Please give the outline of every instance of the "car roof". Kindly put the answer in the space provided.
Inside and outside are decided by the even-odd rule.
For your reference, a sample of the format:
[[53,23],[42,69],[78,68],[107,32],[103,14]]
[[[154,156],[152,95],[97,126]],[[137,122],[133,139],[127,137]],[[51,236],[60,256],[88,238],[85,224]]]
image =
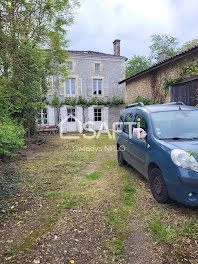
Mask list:
[[189,106],[185,105],[167,104],[156,104],[152,105],[147,105],[139,106],[129,107],[123,110],[122,113],[123,114],[129,113],[133,112],[133,111],[138,109],[146,113],[162,112],[173,111],[185,111],[189,110],[194,111],[198,111],[198,107]]

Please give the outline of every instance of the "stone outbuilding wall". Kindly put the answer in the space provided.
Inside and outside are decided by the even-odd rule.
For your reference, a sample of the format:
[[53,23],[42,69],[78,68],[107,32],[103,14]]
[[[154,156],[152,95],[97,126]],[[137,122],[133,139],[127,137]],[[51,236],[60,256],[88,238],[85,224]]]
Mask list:
[[136,78],[132,78],[131,80],[126,81],[126,101],[128,104],[133,103],[135,99],[139,96],[145,97],[150,99],[154,102],[160,101],[165,102],[170,102],[170,89],[166,96],[163,88],[163,84],[166,79],[173,79],[181,77],[180,74],[183,67],[191,66],[197,64],[198,60],[198,51],[192,53],[187,56],[171,61],[171,60],[156,69],[155,69]]

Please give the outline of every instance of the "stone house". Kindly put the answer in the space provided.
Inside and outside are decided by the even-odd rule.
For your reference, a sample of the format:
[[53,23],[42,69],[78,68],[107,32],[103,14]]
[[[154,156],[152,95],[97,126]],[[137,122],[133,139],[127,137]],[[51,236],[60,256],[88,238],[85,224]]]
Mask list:
[[195,105],[198,103],[195,97],[196,90],[198,87],[198,45],[191,48],[174,56],[167,58],[164,57],[164,54],[160,54],[158,63],[149,68],[119,82],[122,85],[124,82],[126,85],[126,102],[129,104],[133,103],[135,99],[139,96],[150,99],[154,102],[162,102],[181,101],[188,105]]
[[[93,98],[102,99],[105,101],[115,98],[119,98],[125,100],[125,82],[121,85],[117,84],[125,77],[125,64],[126,58],[120,55],[120,40],[116,40],[113,42],[114,54],[108,54],[92,51],[69,51],[70,55],[68,64],[69,72],[67,79],[56,88],[54,83],[57,83],[55,77],[51,77],[52,88],[48,95],[49,106],[45,109],[41,111],[38,122],[39,125],[54,126],[58,125],[57,109],[49,105],[52,101],[54,94],[58,95],[61,102],[65,102],[65,98],[76,98],[81,97],[89,101]],[[60,121],[66,121],[63,127],[65,132],[79,131],[78,121],[84,123],[89,121],[94,122],[91,129],[98,130],[104,122],[107,128],[111,128],[114,121],[118,121],[121,108],[124,107],[120,105],[111,107],[106,105],[90,105],[89,107],[83,108],[79,105],[76,106],[64,105],[60,108]]]

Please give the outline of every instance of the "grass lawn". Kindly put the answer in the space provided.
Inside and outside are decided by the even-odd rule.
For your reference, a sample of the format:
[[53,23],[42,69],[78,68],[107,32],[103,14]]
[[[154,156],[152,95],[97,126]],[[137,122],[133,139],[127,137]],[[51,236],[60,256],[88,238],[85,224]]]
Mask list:
[[115,140],[109,139],[107,135],[101,135],[99,139],[87,140],[81,136],[79,140],[64,140],[56,136],[46,136],[46,142],[41,145],[31,145],[10,163],[1,164],[0,175],[4,181],[4,185],[0,185],[0,263],[77,263],[81,264],[94,263],[143,263],[198,263],[198,208],[190,208],[175,202],[165,205],[158,204],[152,197],[147,181],[130,166],[122,168],[117,165],[115,144]]

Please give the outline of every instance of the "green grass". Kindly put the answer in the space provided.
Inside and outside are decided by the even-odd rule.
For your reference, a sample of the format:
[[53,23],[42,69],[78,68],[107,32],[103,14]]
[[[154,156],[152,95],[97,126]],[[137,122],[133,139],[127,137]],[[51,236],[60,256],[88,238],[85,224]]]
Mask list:
[[179,234],[183,236],[189,237],[190,238],[194,238],[194,239],[198,237],[198,220],[196,218],[192,218],[188,220],[179,224],[181,228],[181,231],[179,231]]
[[154,216],[153,216],[152,220],[150,220],[149,224],[150,230],[151,228],[152,234],[154,239],[159,242],[170,243],[173,239],[177,237],[177,233],[170,225],[163,223],[160,215],[156,215]]
[[118,227],[121,223],[122,222],[119,212],[115,209],[113,209],[109,211],[106,216],[107,220],[109,226]]
[[52,198],[56,196],[57,192],[55,191],[50,191],[46,193],[45,196],[47,198]]
[[93,172],[93,173],[86,175],[85,174],[86,179],[91,180],[95,180],[99,179],[102,174],[102,172]]
[[7,255],[14,254],[16,251],[16,249],[8,249],[10,250],[6,250],[2,253],[5,255]]
[[135,199],[134,195],[136,191],[135,188],[128,183],[128,184],[125,185],[123,189],[124,193],[125,191],[123,198],[124,203],[129,206],[134,207],[135,207]]

